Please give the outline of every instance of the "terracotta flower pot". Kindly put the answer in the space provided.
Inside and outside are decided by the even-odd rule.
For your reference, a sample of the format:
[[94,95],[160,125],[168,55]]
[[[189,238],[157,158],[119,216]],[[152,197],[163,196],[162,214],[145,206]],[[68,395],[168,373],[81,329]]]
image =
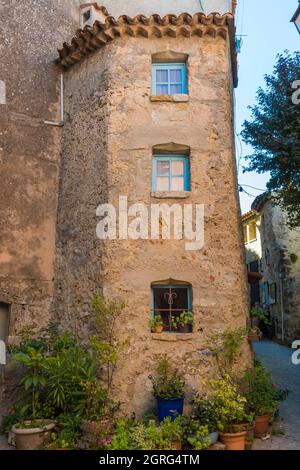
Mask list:
[[255,417],[254,430],[254,435],[256,438],[260,438],[264,437],[268,434],[269,428],[269,423],[270,417],[267,415],[263,415],[265,416],[259,416]]
[[[12,426],[12,431],[15,435],[15,441],[17,450],[33,450],[37,449],[46,442],[50,439],[51,432],[55,427],[55,423],[49,420],[40,420],[40,427],[30,428],[21,428],[16,425]],[[24,424],[29,426],[31,422],[28,421]]]
[[160,334],[162,333],[164,328],[162,324],[161,326],[158,326],[154,327],[153,332],[156,333]]
[[226,450],[231,451],[241,451],[245,450],[245,444],[247,431],[243,431],[243,432],[233,434],[225,433],[220,433],[221,442],[226,445]]
[[182,443],[179,441],[173,441],[172,445],[172,449],[170,450],[178,450],[178,451],[182,450]]

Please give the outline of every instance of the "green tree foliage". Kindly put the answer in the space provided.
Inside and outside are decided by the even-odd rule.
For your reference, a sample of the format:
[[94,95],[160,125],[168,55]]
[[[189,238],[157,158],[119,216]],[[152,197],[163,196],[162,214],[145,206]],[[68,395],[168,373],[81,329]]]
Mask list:
[[254,150],[253,154],[246,157],[249,163],[248,167],[243,171],[255,171],[259,173],[270,172],[270,179],[267,185],[268,190],[274,195],[274,202],[280,204],[282,208],[286,210],[290,227],[300,226],[300,104],[296,104],[296,100],[291,98],[299,93],[291,87],[295,81],[300,79],[300,52],[290,53],[286,50],[284,54],[278,55],[273,74],[265,76],[266,89],[259,88],[257,94],[257,102],[255,106],[251,107],[252,115],[250,120],[244,122],[243,126],[242,137],[245,143],[251,145]]

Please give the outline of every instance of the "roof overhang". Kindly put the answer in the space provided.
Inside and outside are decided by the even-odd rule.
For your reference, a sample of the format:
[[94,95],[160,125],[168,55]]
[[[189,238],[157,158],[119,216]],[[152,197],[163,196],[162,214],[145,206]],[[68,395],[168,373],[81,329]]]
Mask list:
[[299,15],[300,17],[300,3],[299,1],[298,7],[291,20],[291,22],[295,22],[297,19]]
[[237,55],[235,39],[235,26],[234,17],[230,12],[223,15],[216,13],[212,13],[208,16],[203,13],[197,13],[192,16],[186,12],[178,16],[171,14],[162,17],[156,14],[146,17],[143,15],[138,15],[133,18],[125,15],[121,16],[117,19],[111,16],[106,17],[104,24],[96,20],[93,26],[87,26],[77,31],[70,44],[64,43],[62,49],[59,50],[59,56],[55,62],[59,66],[63,69],[68,69],[108,43],[116,38],[126,36],[150,38],[173,37],[210,36],[214,38],[220,37],[226,40],[229,38],[231,56],[233,83],[236,88],[238,84],[238,78]]

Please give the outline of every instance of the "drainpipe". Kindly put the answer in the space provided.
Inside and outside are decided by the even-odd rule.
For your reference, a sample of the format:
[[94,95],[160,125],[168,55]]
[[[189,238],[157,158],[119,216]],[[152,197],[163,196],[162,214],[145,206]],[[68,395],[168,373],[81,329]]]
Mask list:
[[283,292],[283,274],[280,274],[280,299],[281,317],[281,327],[282,333],[281,337],[283,343],[285,338],[284,329],[284,311]]
[[61,72],[60,79],[60,121],[49,121],[45,120],[44,123],[48,125],[59,127],[62,127],[64,124],[64,82],[63,75]]

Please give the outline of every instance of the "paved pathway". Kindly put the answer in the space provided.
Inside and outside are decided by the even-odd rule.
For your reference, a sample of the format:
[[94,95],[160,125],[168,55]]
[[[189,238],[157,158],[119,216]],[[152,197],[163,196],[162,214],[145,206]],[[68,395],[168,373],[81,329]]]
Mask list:
[[291,392],[287,400],[282,403],[280,409],[280,416],[279,423],[275,426],[283,429],[285,435],[279,436],[273,436],[268,440],[264,441],[255,439],[254,450],[300,450],[300,433],[299,429],[300,413],[300,365],[297,366],[292,364],[291,357],[294,351],[289,348],[270,341],[255,342],[253,346],[255,352],[262,361],[267,369],[272,372],[275,383],[281,388],[290,390]]

